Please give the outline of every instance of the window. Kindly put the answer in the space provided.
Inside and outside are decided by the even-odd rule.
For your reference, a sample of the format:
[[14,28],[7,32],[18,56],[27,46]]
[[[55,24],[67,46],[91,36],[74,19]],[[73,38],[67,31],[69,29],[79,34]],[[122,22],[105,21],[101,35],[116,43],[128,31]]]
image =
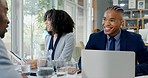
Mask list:
[[43,33],[45,29],[45,26],[43,22],[43,17],[45,12],[49,9],[50,9],[50,0],[24,0],[24,4],[23,6],[24,10],[23,12],[24,16],[23,27],[23,57],[28,58],[36,58],[38,54],[38,51],[41,51],[39,50],[41,47],[43,43],[44,45],[44,40]]
[[81,6],[84,6],[84,0],[78,0],[78,4]]
[[76,33],[76,43],[79,44],[79,42],[84,40],[84,25],[85,27],[84,23],[85,19],[84,18],[84,8],[78,7],[77,16],[78,14],[77,20]]
[[[88,33],[86,31],[91,28],[85,28],[88,26],[91,26],[90,23],[85,24],[87,19],[86,15],[89,16],[92,14],[88,15],[87,14],[86,12],[88,12],[86,5],[83,4],[85,4],[85,0],[80,0],[80,2],[79,2],[76,0],[15,0],[11,2],[12,4],[11,9],[12,7],[11,14],[13,19],[11,20],[12,24],[11,32],[12,36],[10,34],[9,38],[10,36],[12,40],[11,44],[12,46],[12,51],[16,52],[19,55],[24,58],[30,58],[32,59],[37,58],[37,57],[39,53],[40,49],[43,49],[44,41],[44,34],[45,26],[43,20],[44,13],[48,10],[52,8],[62,9],[68,12],[73,19],[75,23],[75,28],[74,32],[76,35],[76,43],[79,44],[79,41],[84,41],[84,43],[86,42],[86,38],[88,34]],[[88,21],[91,22],[93,21]],[[90,9],[89,11],[91,11]],[[7,39],[6,41],[8,41]]]
[[[64,6],[65,6],[64,10],[65,10],[70,14],[73,19],[75,23],[75,31],[74,32],[76,36],[76,46],[77,46],[81,45],[79,43],[80,41],[84,41],[83,38],[84,40],[83,36],[84,38],[84,28],[82,27],[86,26],[84,24],[85,19],[84,18],[84,6],[79,5],[79,1],[77,4],[75,1],[75,3],[71,1],[67,1],[69,0],[66,1]],[[81,2],[81,4],[85,4],[83,3]]]

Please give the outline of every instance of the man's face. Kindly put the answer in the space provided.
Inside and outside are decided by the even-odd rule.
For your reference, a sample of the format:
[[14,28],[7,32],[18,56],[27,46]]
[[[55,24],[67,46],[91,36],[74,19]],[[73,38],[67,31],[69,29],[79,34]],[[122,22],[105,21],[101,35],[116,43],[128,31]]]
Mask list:
[[123,23],[122,14],[116,11],[112,10],[107,10],[106,12],[105,10],[103,21],[102,19],[102,24],[104,31],[104,33],[110,36],[114,36],[118,34],[120,30],[120,27],[122,24]]
[[7,15],[8,8],[7,5],[6,0],[0,0],[1,1],[0,4],[0,37],[3,38],[4,38],[5,34],[7,31],[6,27],[7,29],[9,22]]

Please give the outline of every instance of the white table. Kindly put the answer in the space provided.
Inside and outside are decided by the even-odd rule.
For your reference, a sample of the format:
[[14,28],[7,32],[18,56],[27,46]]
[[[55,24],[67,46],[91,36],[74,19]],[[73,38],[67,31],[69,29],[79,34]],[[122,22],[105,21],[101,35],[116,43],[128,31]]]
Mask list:
[[136,78],[148,78],[148,75],[144,76],[143,76],[135,77]]
[[[73,75],[67,75],[69,76],[64,77],[66,76],[61,77],[63,76],[59,77],[57,78],[74,78],[76,77],[71,76]],[[77,74],[76,78],[80,78],[83,78],[81,76],[81,72],[80,74]],[[34,69],[30,71],[33,73],[37,73],[35,72],[38,70]],[[28,78],[39,78],[36,76],[31,76]],[[53,76],[52,78],[56,78],[58,77]]]
[[[148,75],[144,76],[143,76],[135,77],[136,78],[148,78]],[[76,78],[82,78],[82,74],[80,74],[82,73],[78,74]],[[73,77],[69,75],[70,76],[64,77],[57,77],[60,78],[75,78]],[[39,78],[36,76],[31,76],[28,78]],[[31,71],[35,73],[37,71],[35,70],[37,69]],[[56,77],[51,77],[54,78],[58,78]]]
[[[148,78],[148,75],[144,76],[143,76],[135,77],[136,78]],[[81,74],[78,74],[76,78],[82,78]],[[68,77],[60,77],[61,78],[73,78],[70,76]],[[29,77],[32,78],[37,78],[39,77],[33,76]],[[51,78],[55,78],[57,77],[53,77]],[[58,77],[58,78],[59,78],[59,77]]]
[[[81,75],[79,75],[76,77],[69,76],[65,77],[57,77],[60,78],[82,78]],[[36,76],[31,76],[28,78],[39,78]],[[58,78],[56,77],[51,77],[54,78]]]

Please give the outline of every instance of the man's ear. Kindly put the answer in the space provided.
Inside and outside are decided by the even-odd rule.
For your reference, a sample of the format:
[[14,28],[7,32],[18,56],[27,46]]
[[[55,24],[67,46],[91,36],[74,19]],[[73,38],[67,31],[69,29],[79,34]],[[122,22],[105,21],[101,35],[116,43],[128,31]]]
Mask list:
[[124,23],[124,19],[123,17],[120,21],[121,25],[125,24]]

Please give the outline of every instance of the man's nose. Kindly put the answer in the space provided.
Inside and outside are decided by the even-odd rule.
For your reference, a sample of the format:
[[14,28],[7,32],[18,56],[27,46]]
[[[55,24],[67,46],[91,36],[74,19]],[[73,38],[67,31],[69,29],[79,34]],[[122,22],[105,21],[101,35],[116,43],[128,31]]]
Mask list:
[[11,22],[9,21],[6,23],[9,24]]
[[109,20],[105,20],[107,21],[104,21],[104,25],[106,26],[110,25],[110,24]]

